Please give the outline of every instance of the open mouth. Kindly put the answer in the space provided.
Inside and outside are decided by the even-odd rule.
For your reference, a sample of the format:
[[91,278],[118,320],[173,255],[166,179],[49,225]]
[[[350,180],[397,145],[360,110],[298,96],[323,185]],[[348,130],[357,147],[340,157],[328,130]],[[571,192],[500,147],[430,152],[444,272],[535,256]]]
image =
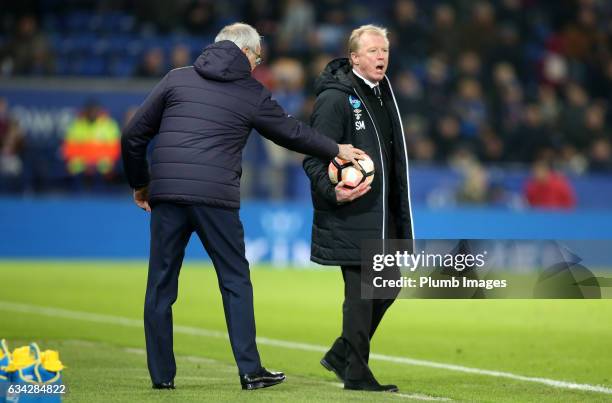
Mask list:
[[376,67],[376,71],[382,73],[384,70],[384,65],[377,65]]

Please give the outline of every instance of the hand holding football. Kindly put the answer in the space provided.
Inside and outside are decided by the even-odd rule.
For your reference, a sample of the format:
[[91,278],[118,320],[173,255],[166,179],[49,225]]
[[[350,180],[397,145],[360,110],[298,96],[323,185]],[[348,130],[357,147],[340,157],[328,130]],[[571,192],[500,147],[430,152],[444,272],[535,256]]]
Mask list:
[[371,184],[374,178],[374,164],[369,156],[365,155],[364,159],[358,161],[358,162],[362,169],[357,169],[352,163],[337,157],[331,161],[328,167],[328,175],[331,181],[334,185],[341,181],[343,182],[345,187],[352,189],[365,182],[369,185]]

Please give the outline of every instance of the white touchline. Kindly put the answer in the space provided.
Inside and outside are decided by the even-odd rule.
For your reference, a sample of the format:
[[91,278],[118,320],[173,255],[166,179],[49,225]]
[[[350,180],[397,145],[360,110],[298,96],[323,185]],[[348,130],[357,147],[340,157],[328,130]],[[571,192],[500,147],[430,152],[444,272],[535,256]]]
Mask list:
[[[612,388],[597,385],[583,384],[545,378],[524,376],[506,372],[474,368],[451,364],[441,363],[430,361],[372,353],[370,359],[409,365],[420,366],[504,378],[515,380],[542,384],[557,388],[612,394]],[[33,314],[77,320],[143,328],[143,321],[129,318],[111,315],[77,311],[4,301],[0,301],[0,310]],[[280,340],[263,337],[257,337],[258,344],[298,350],[318,352],[325,352],[329,349],[325,346]],[[227,332],[203,329],[189,326],[175,325],[174,329],[175,333],[216,338],[228,339]]]
[[[452,399],[440,397],[431,396],[417,393],[413,394],[399,393],[387,394],[391,397],[409,398],[414,400],[437,401],[452,401]],[[225,363],[215,360],[196,356],[184,355],[177,355],[178,358],[197,363],[203,363],[220,365],[224,365],[228,368],[234,368],[229,371],[235,374],[235,365]],[[309,382],[313,382],[343,388],[344,386],[342,383],[325,381],[305,377]],[[138,348],[125,348],[122,350],[133,354],[146,355],[146,350]],[[200,377],[186,377],[182,375],[180,379],[203,379]],[[223,378],[213,378],[216,379],[225,379]],[[212,378],[207,378],[205,379],[209,380]],[[150,379],[147,376],[146,379]]]
[[[390,393],[386,396],[393,397],[406,398],[414,400],[435,401],[452,401],[452,399],[447,398],[430,396],[416,393],[415,394],[397,393]],[[344,384],[335,382],[331,384],[339,388],[344,388]]]

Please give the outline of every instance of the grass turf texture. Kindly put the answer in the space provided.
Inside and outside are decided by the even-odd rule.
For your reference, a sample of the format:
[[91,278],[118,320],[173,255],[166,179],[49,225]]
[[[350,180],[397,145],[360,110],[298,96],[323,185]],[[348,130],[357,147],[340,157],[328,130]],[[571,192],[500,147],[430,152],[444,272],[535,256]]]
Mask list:
[[[415,395],[441,397],[459,401],[518,402],[535,401],[612,401],[612,395],[556,388],[536,383],[426,367],[372,360],[371,366],[381,383],[397,383],[404,396],[342,391],[333,375],[319,366],[320,352],[266,345],[258,346],[264,365],[270,369],[286,371],[289,380],[283,385],[255,392],[241,392],[228,341],[222,338],[175,333],[178,370],[176,391],[150,391],[144,353],[144,335],[141,327],[94,322],[0,309],[0,336],[8,339],[12,349],[20,343],[36,341],[44,348],[58,348],[66,365],[65,381],[69,389],[68,401],[90,402],[103,401],[331,401],[356,400],[371,401],[408,400]],[[373,341],[372,352],[565,381],[612,387],[612,300],[398,300],[389,310]],[[2,261],[0,265],[0,301],[110,315],[141,320],[146,278],[146,264],[142,262],[24,262]],[[339,271],[331,269],[296,271],[260,267],[252,271],[258,336],[317,345],[329,345],[339,333],[341,321],[342,282]],[[218,331],[226,331],[221,301],[214,271],[207,265],[187,262],[181,274],[179,298],[174,307],[174,324]]]

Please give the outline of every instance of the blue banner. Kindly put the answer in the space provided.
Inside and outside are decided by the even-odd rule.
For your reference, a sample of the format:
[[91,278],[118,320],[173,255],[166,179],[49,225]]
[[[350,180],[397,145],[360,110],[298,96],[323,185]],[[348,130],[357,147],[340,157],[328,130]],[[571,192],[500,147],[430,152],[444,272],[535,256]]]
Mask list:
[[87,101],[96,100],[119,124],[123,122],[125,114],[130,108],[139,106],[148,94],[144,91],[122,91],[116,90],[108,91],[83,88],[79,90],[51,89],[0,88],[0,96],[8,100],[10,110],[24,130],[29,141],[38,142],[57,142],[63,138],[68,126],[78,112]]
[[[92,199],[0,199],[0,258],[103,258],[108,259],[147,258],[149,245],[149,215],[136,207],[129,198]],[[608,211],[563,213],[557,212],[513,212],[497,209],[466,209],[432,210],[418,208],[414,210],[416,235],[420,239],[612,239],[612,213]],[[271,263],[277,267],[309,265],[312,207],[305,203],[278,203],[244,202],[240,214],[244,225],[247,256],[251,263]],[[194,234],[185,255],[191,259],[208,259],[199,240]]]

